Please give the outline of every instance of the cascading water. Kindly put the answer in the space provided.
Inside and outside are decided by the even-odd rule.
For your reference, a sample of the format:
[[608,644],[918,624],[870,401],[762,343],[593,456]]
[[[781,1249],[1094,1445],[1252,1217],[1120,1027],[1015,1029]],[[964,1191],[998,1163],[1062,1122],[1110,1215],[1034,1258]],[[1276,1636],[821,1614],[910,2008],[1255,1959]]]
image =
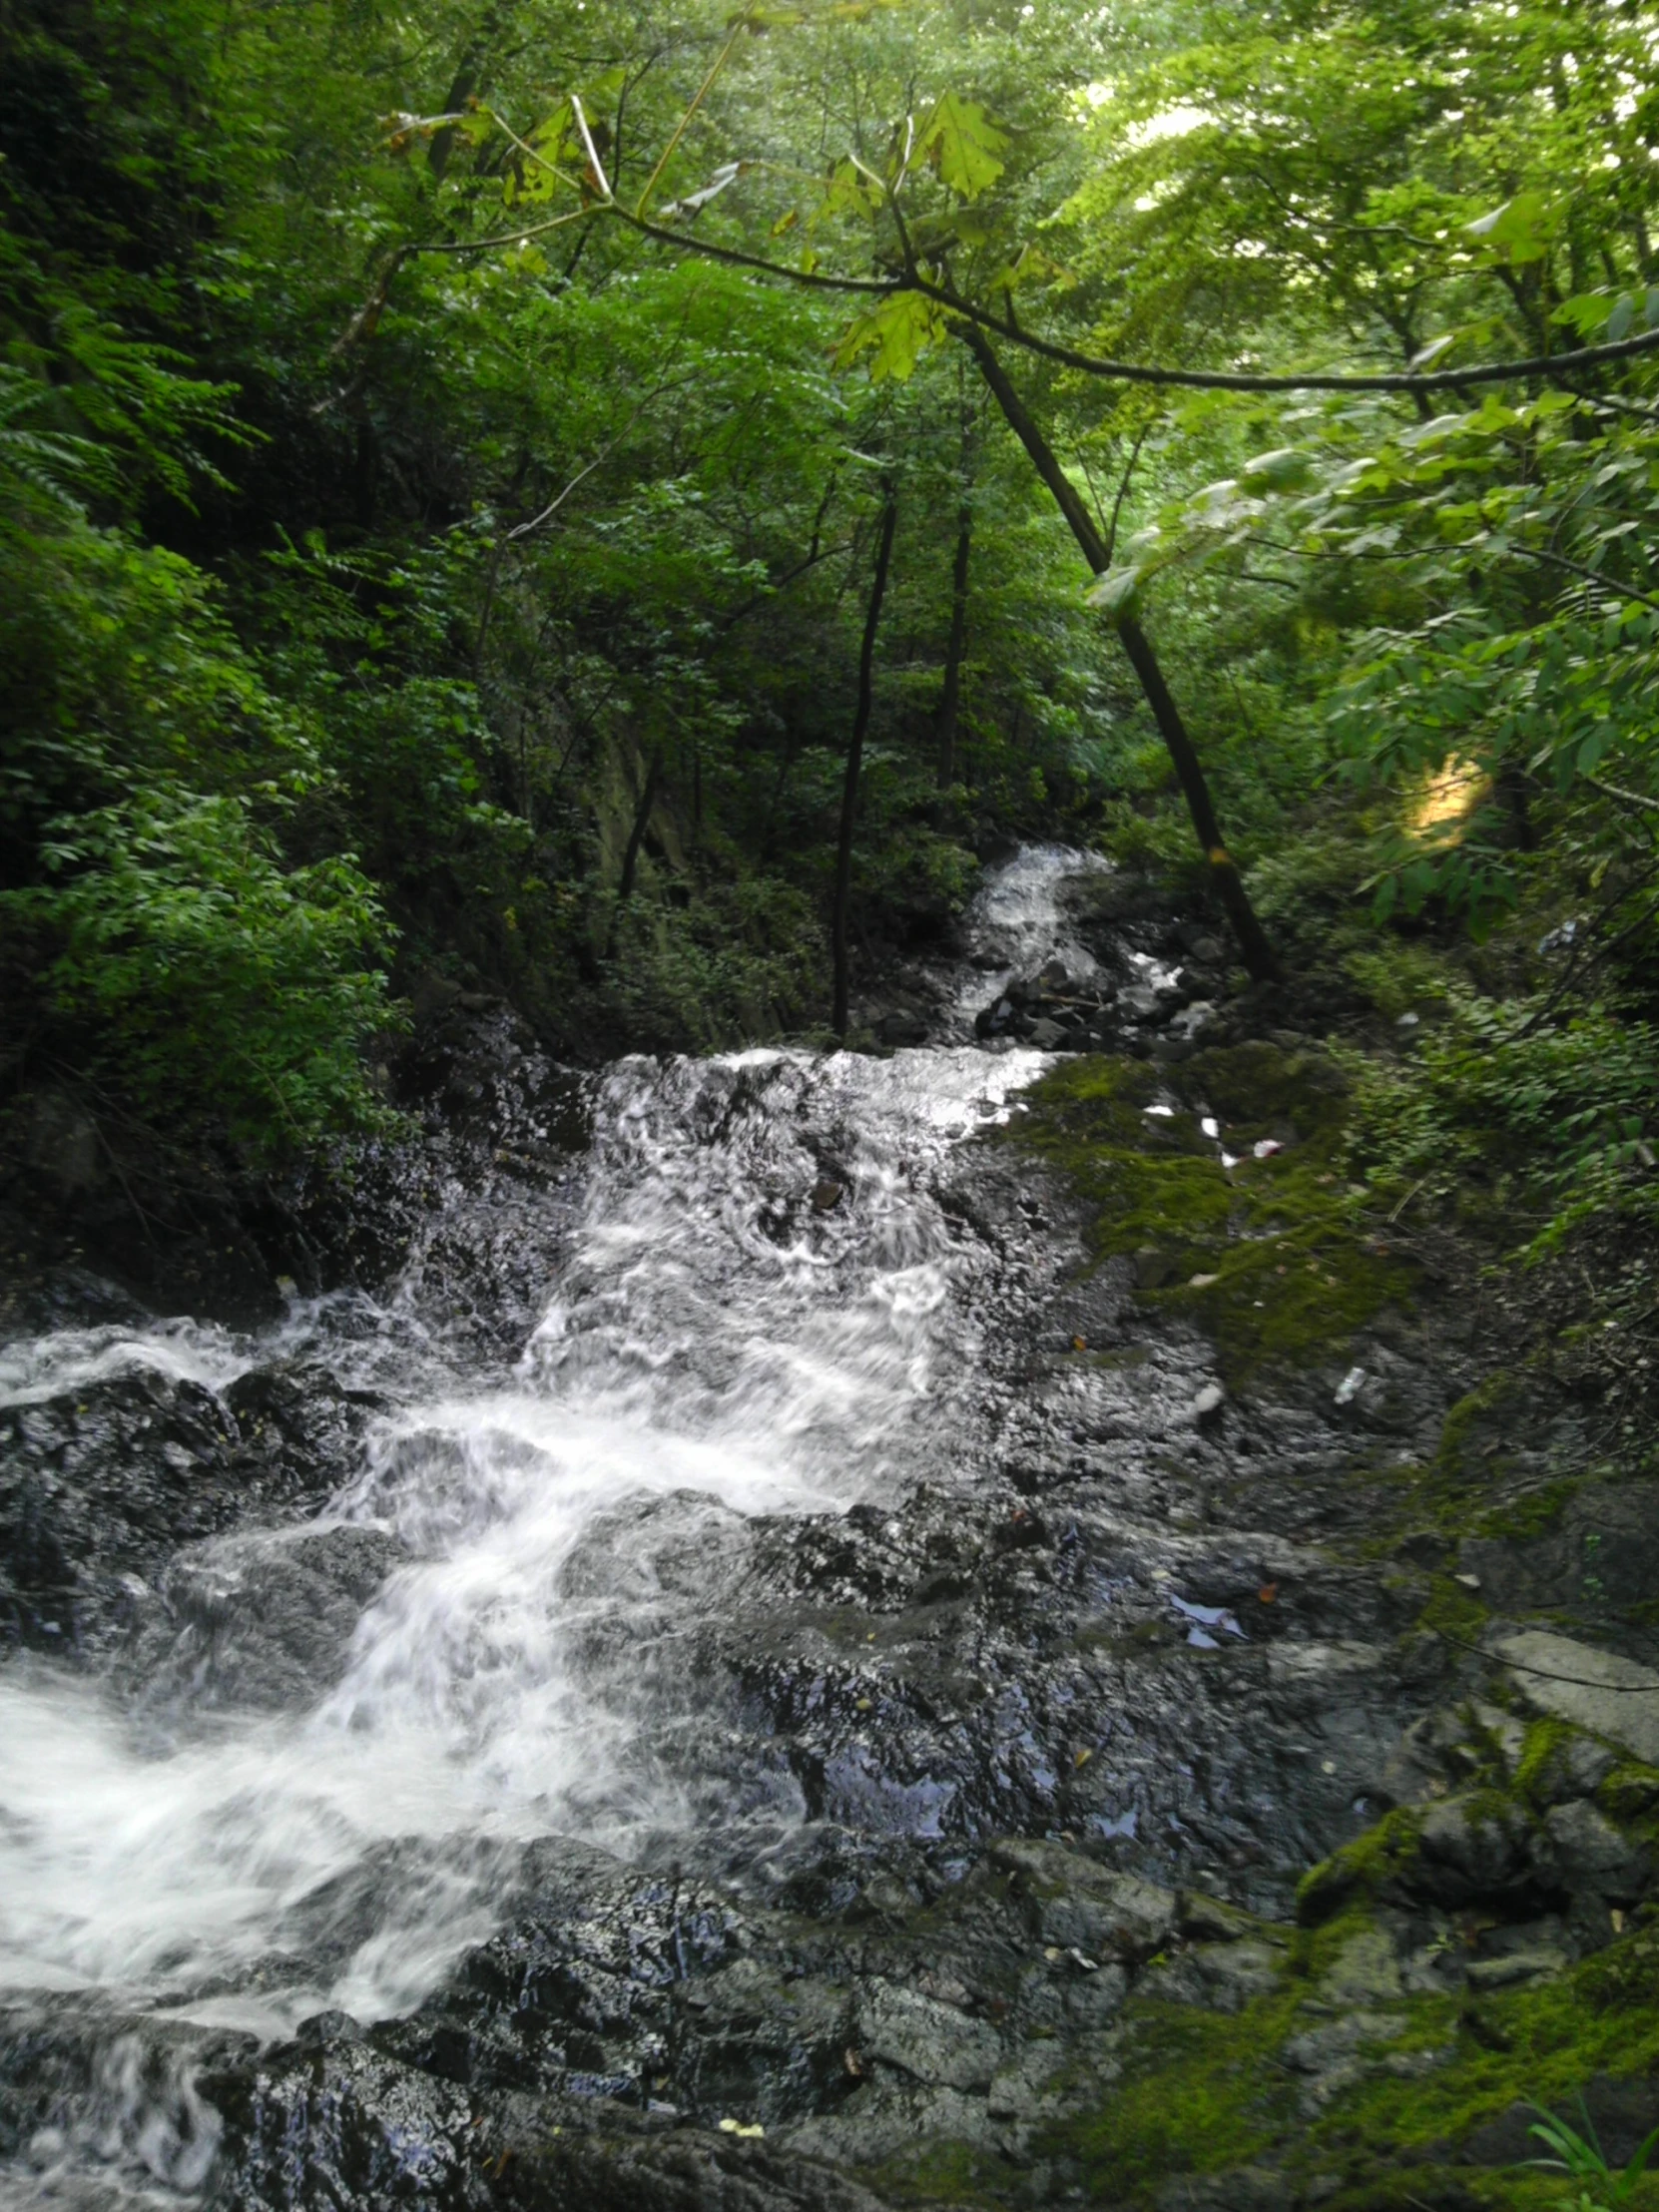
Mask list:
[[[105,1680],[20,1654],[0,1672],[0,2007],[74,2004],[113,2023],[65,2111],[0,2168],[0,2205],[91,2204],[198,2189],[213,2158],[214,2115],[154,2041],[140,2052],[123,2020],[206,2022],[275,2037],[330,2005],[366,2021],[408,2011],[497,1923],[523,1841],[563,1833],[646,1859],[714,1821],[755,1851],[801,1816],[788,1773],[732,1791],[673,1751],[681,1649],[700,1612],[719,1602],[720,1531],[738,1517],[851,1506],[921,1475],[971,1481],[982,1427],[976,1324],[1008,1263],[939,1204],[936,1183],[950,1148],[999,1117],[1044,1062],[1036,1052],[943,1047],[874,1058],[759,1050],[700,1062],[623,1060],[591,1084],[593,1134],[577,1221],[545,1315],[510,1372],[487,1369],[411,1298],[295,1300],[284,1324],[256,1340],[189,1323],[62,1334],[0,1352],[0,1403],[26,1406],[146,1368],[222,1390],[246,1374],[303,1357],[379,1399],[367,1447],[315,1519],[211,1538],[174,1562],[161,1632]],[[362,1573],[366,1596],[321,1690],[272,1668],[263,1638],[270,1591],[322,1555]],[[1026,851],[991,881],[974,918],[983,955],[1016,966],[1088,957],[1062,937],[1055,892],[1083,855]],[[369,1897],[317,1941],[327,1898]]]
[[957,1020],[969,1034],[974,1013],[1013,977],[1035,975],[1049,960],[1058,960],[1072,979],[1083,984],[1100,976],[1100,965],[1062,913],[1056,898],[1057,885],[1066,879],[1107,872],[1108,863],[1095,853],[1063,847],[1034,846],[1024,848],[989,877],[975,896],[967,918],[975,953],[974,967],[959,979],[955,995]]

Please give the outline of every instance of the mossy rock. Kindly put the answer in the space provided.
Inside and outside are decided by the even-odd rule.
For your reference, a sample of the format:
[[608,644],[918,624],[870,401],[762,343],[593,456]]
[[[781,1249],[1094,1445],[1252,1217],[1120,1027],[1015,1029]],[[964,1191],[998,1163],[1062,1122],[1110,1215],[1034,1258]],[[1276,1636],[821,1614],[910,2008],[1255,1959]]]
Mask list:
[[[1298,1936],[1281,1985],[1234,2015],[1132,1995],[1115,2052],[1123,2071],[1089,2106],[1038,2131],[1028,2146],[1035,2167],[1023,2171],[981,2148],[941,2142],[920,2143],[870,2177],[893,2202],[1018,2207],[1081,2190],[1082,2200],[1130,2208],[1228,2203],[1228,2176],[1283,2174],[1285,2202],[1315,2201],[1338,2212],[1394,2212],[1473,2205],[1542,2212],[1560,2202],[1562,2177],[1496,2160],[1526,2153],[1492,2146],[1514,2132],[1515,2110],[1534,2099],[1570,2115],[1572,2096],[1594,2077],[1639,2081],[1659,2067],[1659,1926],[1645,1924],[1560,1977],[1479,1997],[1437,1992],[1390,1996],[1359,2067],[1345,2070],[1312,2102],[1292,2042],[1343,2018],[1335,1974],[1357,1938],[1378,1926],[1359,1902],[1324,1927]],[[1659,2206],[1659,2175],[1643,2181],[1629,2201],[1634,2212]],[[1065,2177],[1065,2187],[1033,2199],[1028,2180],[1033,2172]]]
[[1386,1885],[1406,1875],[1416,1860],[1421,1819],[1420,1808],[1401,1806],[1304,1875],[1297,1889],[1297,1918],[1303,1928],[1317,1928],[1358,1900],[1373,1897]]
[[[1153,1307],[1189,1316],[1216,1342],[1222,1377],[1235,1388],[1264,1367],[1297,1365],[1338,1354],[1382,1307],[1410,1300],[1411,1271],[1365,1232],[1343,1172],[1348,1095],[1343,1075],[1324,1054],[1255,1043],[1205,1051],[1172,1068],[1101,1055],[1070,1059],[1025,1095],[1027,1110],[1002,1135],[1065,1172],[1091,1212],[1086,1236],[1094,1260],[1142,1255],[1143,1298]],[[1228,1169],[1199,1125],[1204,1113],[1218,1117],[1235,1164]],[[1265,1140],[1282,1148],[1258,1159],[1254,1147]],[[1175,1107],[1167,1116],[1147,1111],[1160,1103]]]
[[1623,1822],[1640,1820],[1659,1811],[1659,1770],[1637,1761],[1627,1760],[1621,1762],[1607,1778],[1596,1793],[1601,1808],[1614,1819]]
[[1293,2086],[1285,2072],[1263,2062],[1290,2034],[1298,1995],[1288,1987],[1230,2016],[1152,2000],[1134,2007],[1135,2056],[1127,2072],[1099,2109],[1056,2126],[1039,2141],[1041,2154],[1063,2156],[1083,2168],[1088,2201],[1148,2202],[1171,2177],[1220,2174],[1253,2163],[1281,2139],[1294,2118]]

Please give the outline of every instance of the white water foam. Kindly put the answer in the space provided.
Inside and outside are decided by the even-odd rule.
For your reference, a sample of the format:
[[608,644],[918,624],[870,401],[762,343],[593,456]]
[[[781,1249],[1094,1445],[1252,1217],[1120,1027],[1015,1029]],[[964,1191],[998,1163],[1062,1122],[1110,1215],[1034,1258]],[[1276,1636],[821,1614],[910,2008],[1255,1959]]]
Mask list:
[[[330,2002],[369,2018],[407,2009],[489,1922],[488,1895],[450,1870],[416,1880],[325,1989],[306,1984],[242,2005],[215,1988],[283,1946],[283,1916],[386,1840],[582,1832],[618,1848],[677,1815],[630,1764],[630,1717],[570,1665],[589,1608],[627,1612],[628,1576],[607,1576],[591,1600],[566,1585],[584,1537],[621,1508],[692,1493],[692,1515],[841,1507],[888,1484],[913,1457],[924,1417],[936,1452],[951,1416],[938,1394],[968,1361],[956,1292],[986,1256],[960,1247],[928,1190],[928,1174],[952,1140],[1002,1115],[1041,1057],[915,1051],[887,1060],[765,1053],[705,1062],[623,1062],[599,1084],[591,1192],[574,1254],[511,1388],[412,1401],[382,1425],[364,1466],[319,1523],[368,1522],[396,1533],[411,1556],[361,1618],[343,1680],[307,1713],[189,1717],[160,1755],[97,1685],[20,1662],[0,1678],[0,1985],[105,1988],[176,2013],[271,2028]],[[43,1350],[43,1371],[17,1377],[26,1396],[139,1360],[203,1382],[228,1380],[270,1352],[178,1326],[147,1339]],[[845,1185],[831,1213],[802,1204],[828,1160]],[[651,1613],[656,1580],[645,1556],[634,1564]],[[349,1375],[355,1339],[334,1348]]]
[[1102,978],[1101,965],[1076,934],[1063,911],[1058,893],[1066,879],[1110,872],[1110,863],[1096,853],[1055,844],[1023,847],[1010,861],[988,874],[964,917],[965,932],[978,949],[981,963],[961,975],[954,998],[957,1024],[970,1026],[974,1014],[1016,977],[1032,977],[1049,961],[1058,958],[1074,983],[1087,985]]

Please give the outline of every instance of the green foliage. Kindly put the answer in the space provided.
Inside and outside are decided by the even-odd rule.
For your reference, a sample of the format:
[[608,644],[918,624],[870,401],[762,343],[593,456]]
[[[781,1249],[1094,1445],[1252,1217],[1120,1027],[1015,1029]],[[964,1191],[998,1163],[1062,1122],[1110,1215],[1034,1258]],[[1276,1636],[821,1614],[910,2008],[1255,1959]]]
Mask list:
[[[1568,389],[1519,380],[1439,399],[1127,391],[1018,353],[1022,332],[1184,367],[1456,363],[1647,330],[1655,172],[1641,33],[1620,15],[1275,9],[1246,25],[1195,0],[1134,21],[1067,3],[1025,14],[844,4],[610,14],[601,38],[578,0],[532,0],[512,29],[436,0],[404,17],[304,0],[276,20],[202,0],[19,0],[0,27],[0,560],[4,566],[1,832],[9,882],[59,897],[75,877],[48,842],[138,888],[73,823],[230,804],[252,874],[356,867],[399,931],[400,954],[505,986],[566,1049],[811,1029],[874,511],[890,480],[900,516],[854,858],[860,932],[877,951],[934,933],[969,890],[975,841],[995,832],[1090,835],[1181,882],[1192,866],[1180,793],[1044,486],[984,399],[949,299],[975,300],[1117,557],[1108,591],[1143,603],[1262,909],[1295,957],[1327,959],[1382,1006],[1436,1002],[1352,894],[1485,932],[1508,913],[1594,902],[1597,939],[1639,967],[1653,933],[1653,372],[1640,358]],[[1628,1092],[1648,1045],[1598,981],[1615,1104],[1554,1138],[1480,1083],[1481,1044],[1377,1103],[1377,1190],[1404,1195],[1443,1143],[1471,1176],[1487,1157],[1478,1130],[1517,1127],[1542,1214],[1642,1202]],[[960,513],[973,547],[949,791],[934,760]],[[1449,769],[1474,796],[1436,829],[1419,822],[1424,785]],[[44,902],[7,970],[46,975]],[[1571,1117],[1595,1103],[1560,1071],[1538,1079]]]
[[1532,1230],[1525,1249],[1535,1258],[1554,1248],[1571,1228],[1594,1212],[1651,1219],[1659,1202],[1653,1148],[1648,1135],[1659,1068],[1659,1040],[1648,1023],[1620,1021],[1597,1006],[1562,1020],[1536,1022],[1526,1006],[1480,1000],[1460,989],[1407,1057],[1395,1063],[1355,1054],[1350,1063],[1356,1086],[1351,1159],[1373,1193],[1400,1211],[1407,1202],[1430,1205],[1463,1188],[1484,1188],[1504,1213]]
[[225,1128],[234,1143],[257,1152],[309,1143],[323,1135],[383,1119],[366,1083],[359,1047],[385,1022],[385,925],[368,884],[346,856],[284,871],[272,839],[256,827],[247,802],[221,798],[140,799],[57,823],[43,851],[49,879],[27,890],[0,893],[0,910],[55,948],[42,977],[54,1013],[85,1036],[83,1066],[95,1079],[162,1123]]
[[1553,2155],[1528,2162],[1565,2173],[1577,2186],[1556,2202],[1563,2212],[1615,2212],[1630,2199],[1659,2140],[1659,2128],[1649,2135],[1621,2169],[1615,2170],[1607,2163],[1581,2095],[1577,2102],[1584,2129],[1582,2133],[1544,2105],[1532,2104],[1541,2117],[1528,2132],[1548,2146]]

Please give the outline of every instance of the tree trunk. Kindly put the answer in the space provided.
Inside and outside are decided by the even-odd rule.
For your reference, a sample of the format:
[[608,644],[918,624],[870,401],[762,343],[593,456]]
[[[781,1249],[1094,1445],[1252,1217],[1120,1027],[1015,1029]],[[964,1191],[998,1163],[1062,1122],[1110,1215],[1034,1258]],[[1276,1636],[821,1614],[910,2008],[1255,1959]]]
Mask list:
[[[1201,762],[1146,635],[1133,611],[1116,615],[1115,625],[1174,765],[1198,839],[1209,864],[1211,883],[1230,920],[1249,974],[1259,981],[1279,976],[1279,962],[1251,902],[1236,864],[1226,848]],[[975,324],[957,323],[955,332],[971,350],[1000,409],[1057,504],[1093,573],[1102,574],[1110,565],[1110,553],[1083,500],[1008,377],[984,331]]]
[[896,522],[896,500],[890,483],[886,488],[860,651],[857,698],[844,775],[831,923],[833,982],[832,1029],[843,1041],[848,1027],[848,931],[853,833],[863,747],[871,719],[874,647],[887,580]]
[[972,507],[965,497],[958,509],[956,542],[952,575],[951,615],[942,691],[937,712],[937,780],[940,791],[948,790],[955,781],[961,669],[966,635],[968,582],[972,539]]
[[[444,108],[445,113],[458,113],[475,94],[492,48],[500,33],[503,17],[510,11],[506,0],[493,0],[474,30],[457,65]],[[434,132],[428,155],[429,170],[438,181],[443,180],[456,138],[456,128],[451,126]]]
[[661,779],[662,758],[660,748],[653,748],[625,852],[607,946],[607,957],[613,951],[622,910],[633,893],[638,861]]

